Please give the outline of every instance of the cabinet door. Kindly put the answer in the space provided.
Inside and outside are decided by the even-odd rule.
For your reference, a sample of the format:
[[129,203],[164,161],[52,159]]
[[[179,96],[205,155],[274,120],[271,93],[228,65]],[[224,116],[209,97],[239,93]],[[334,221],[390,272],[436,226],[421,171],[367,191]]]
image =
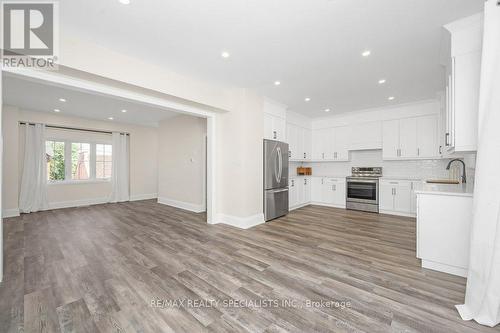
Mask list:
[[349,161],[349,154],[348,154],[351,141],[351,128],[347,126],[343,127],[339,127],[335,128],[334,133],[334,159],[341,161]]
[[275,140],[275,135],[273,127],[274,116],[264,113],[264,138],[267,139],[271,140]]
[[296,183],[296,179],[295,178],[291,178],[289,184],[289,206],[290,208],[295,206],[298,205],[298,195]]
[[312,177],[311,182],[311,201],[314,202],[321,203],[322,201],[323,187],[324,179],[320,177]]
[[333,204],[334,202],[334,183],[331,179],[327,178],[324,179],[322,198],[322,202],[328,204]]
[[303,136],[302,135],[303,150],[305,158],[303,158],[307,160],[311,159],[312,139],[311,134],[311,130],[303,128],[302,130]]
[[394,210],[398,212],[407,213],[411,213],[411,182],[406,181],[402,182],[400,181],[398,185],[395,187],[394,206]]
[[306,204],[310,202],[311,200],[311,181],[310,177],[307,177],[303,179],[304,187],[304,194],[303,201],[300,203],[302,204]]
[[438,117],[434,115],[430,116],[422,117],[417,118],[417,157],[424,158],[435,157],[439,156],[438,129]]
[[289,158],[292,159],[298,159],[300,153],[298,145],[299,141],[298,132],[298,127],[292,124],[287,124],[287,141],[286,141],[289,145]]
[[304,180],[301,178],[296,178],[295,183],[296,188],[297,186],[297,203],[298,205],[302,204],[305,200],[305,194],[304,189],[305,191],[304,184]]
[[273,117],[273,130],[276,134],[276,138],[275,140],[281,141],[285,141],[286,139],[286,123],[285,119],[278,117]]
[[313,139],[313,147],[312,158],[315,160],[322,160],[327,159],[328,155],[327,152],[329,149],[329,143],[328,145],[329,137],[329,129],[322,129],[318,130],[314,130],[312,135]]
[[423,184],[422,183],[421,181],[415,181],[411,182],[411,199],[410,212],[414,214],[416,214],[417,208],[417,199],[415,191],[419,190],[421,189]]
[[394,186],[396,186],[390,183],[392,182],[380,182],[379,195],[379,206],[380,210],[393,211],[394,209]]
[[417,158],[417,118],[407,118],[400,120],[400,157],[405,158]]
[[334,181],[332,178],[333,190],[333,204],[338,205],[345,205],[346,201],[345,195],[346,193],[346,184],[344,180],[335,179]]
[[389,121],[383,121],[383,159],[395,159],[399,158],[399,120],[393,120]]

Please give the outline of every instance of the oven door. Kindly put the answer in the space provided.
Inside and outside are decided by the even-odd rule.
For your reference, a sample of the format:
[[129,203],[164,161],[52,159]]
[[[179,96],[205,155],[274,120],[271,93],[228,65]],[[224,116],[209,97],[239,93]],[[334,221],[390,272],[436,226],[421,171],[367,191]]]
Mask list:
[[373,204],[378,204],[378,180],[368,179],[349,179],[347,182],[347,201],[351,202],[355,202]]

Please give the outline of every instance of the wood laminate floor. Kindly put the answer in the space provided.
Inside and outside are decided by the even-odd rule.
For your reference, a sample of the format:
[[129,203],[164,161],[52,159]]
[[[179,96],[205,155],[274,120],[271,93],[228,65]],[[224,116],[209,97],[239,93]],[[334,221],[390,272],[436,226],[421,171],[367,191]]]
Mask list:
[[420,268],[419,262],[415,257],[415,220],[411,219],[311,206],[294,211],[286,217],[248,230],[240,230],[224,225],[211,226],[204,223],[204,216],[157,204],[153,200],[42,212],[4,220],[5,270],[4,282],[0,286],[0,332],[341,332],[500,332],[500,328],[493,329],[460,320],[453,305],[463,303],[465,279]]

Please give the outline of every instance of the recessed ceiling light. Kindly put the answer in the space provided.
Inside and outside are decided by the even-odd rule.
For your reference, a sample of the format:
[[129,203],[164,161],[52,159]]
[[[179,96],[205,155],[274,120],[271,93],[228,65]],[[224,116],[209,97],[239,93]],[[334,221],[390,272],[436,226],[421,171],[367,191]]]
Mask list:
[[130,0],[119,0],[119,2],[126,5],[130,4]]
[[328,108],[323,111],[327,112],[330,112],[331,110]]
[[386,79],[381,79],[377,82],[380,84],[384,84],[386,81]]
[[274,85],[278,86],[282,83],[280,81],[276,81],[275,80]]
[[388,100],[392,101],[393,100],[396,98],[394,96],[390,96],[389,98],[388,96]]
[[230,53],[226,51],[224,51],[221,53],[221,57],[225,58],[229,58],[230,57]]
[[371,52],[370,50],[366,50],[362,52],[362,56],[364,57],[368,57],[371,53]]
[[106,119],[110,120],[114,120],[114,118],[113,117],[109,117]]
[[126,109],[122,109],[121,111],[122,113],[126,113],[128,111]]
[[60,112],[60,109],[59,109],[55,108],[57,109],[52,110],[57,113]]
[[306,97],[304,100],[305,102],[309,102],[311,99],[312,98]]
[[62,102],[66,102],[66,99],[64,98],[59,98],[59,101]]

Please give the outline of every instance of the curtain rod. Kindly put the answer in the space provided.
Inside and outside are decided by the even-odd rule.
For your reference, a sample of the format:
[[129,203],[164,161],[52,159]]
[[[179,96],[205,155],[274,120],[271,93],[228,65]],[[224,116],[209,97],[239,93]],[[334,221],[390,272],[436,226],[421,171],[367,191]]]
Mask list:
[[[82,128],[70,127],[66,126],[54,125],[45,124],[47,128],[70,130],[80,131],[98,133],[106,134],[110,134],[114,133],[112,131],[98,130]],[[34,125],[38,123],[33,122],[23,121],[19,121],[20,126],[21,125]],[[125,135],[129,136],[131,134],[126,132],[116,131],[119,132]]]

